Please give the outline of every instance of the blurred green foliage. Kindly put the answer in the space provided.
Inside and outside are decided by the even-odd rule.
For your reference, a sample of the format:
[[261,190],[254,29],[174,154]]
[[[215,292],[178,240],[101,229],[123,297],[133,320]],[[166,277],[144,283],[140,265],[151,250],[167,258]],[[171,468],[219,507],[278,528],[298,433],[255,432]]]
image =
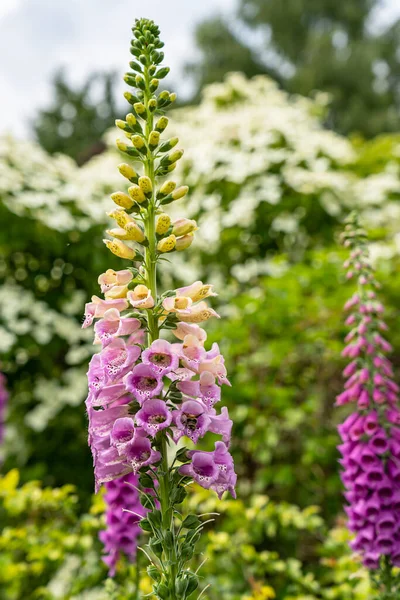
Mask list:
[[51,105],[44,109],[40,110],[35,120],[34,131],[37,140],[46,151],[52,154],[61,153],[72,157],[81,165],[93,156],[102,152],[105,148],[102,137],[106,130],[113,125],[116,118],[120,116],[116,106],[114,91],[115,85],[115,73],[99,73],[92,75],[79,87],[73,87],[68,81],[64,72],[60,70],[52,80],[54,98]]
[[[177,215],[197,218],[200,228],[189,254],[171,256],[171,265],[165,264],[161,284],[169,286],[199,278],[215,284],[220,296],[216,305],[223,318],[208,327],[209,342],[219,341],[233,386],[224,390],[224,400],[234,421],[233,451],[239,476],[238,501],[222,500],[198,489],[188,500],[203,512],[218,512],[217,527],[209,526],[202,550],[207,561],[201,568],[205,582],[212,583],[206,597],[220,600],[361,600],[370,596],[368,576],[349,552],[343,518],[336,448],[336,424],[345,416],[345,409],[333,409],[334,397],[342,387],[343,304],[353,287],[344,283],[341,266],[346,254],[335,242],[344,215],[356,205],[372,237],[372,250],[383,286],[381,297],[387,308],[387,322],[393,326],[398,318],[400,193],[399,176],[400,142],[397,136],[386,136],[364,143],[358,139],[352,142],[321,127],[325,107],[321,102],[289,97],[267,78],[246,79],[236,74],[220,84],[208,87],[199,107],[175,110],[173,127],[186,150],[182,165],[192,190],[187,203],[172,205]],[[11,390],[4,454],[4,472],[19,467],[21,484],[14,470],[0,481],[0,577],[4,600],[129,598],[133,594],[134,569],[122,564],[116,583],[101,587],[105,574],[96,533],[101,525],[101,498],[91,508],[93,479],[83,402],[86,392],[85,371],[92,352],[92,332],[79,329],[84,304],[97,289],[97,276],[107,268],[122,268],[124,264],[109,255],[101,242],[110,193],[125,185],[114,166],[122,159],[113,148],[79,168],[65,156],[50,157],[35,145],[24,144],[24,153],[15,139],[0,139],[0,359]],[[391,327],[395,366],[400,364],[400,332]],[[142,593],[150,591],[144,575]]]
[[241,71],[250,77],[257,74],[268,74],[278,81],[281,86],[289,92],[312,96],[318,90],[326,92],[332,97],[327,121],[328,126],[342,133],[357,132],[369,137],[385,132],[397,132],[399,128],[399,100],[397,91],[400,76],[398,60],[400,21],[380,22],[379,13],[383,8],[380,0],[348,0],[341,2],[324,0],[241,0],[235,13],[224,16],[212,16],[198,25],[195,34],[199,55],[198,61],[188,65],[187,69],[194,79],[197,98],[205,84],[221,80],[227,72]]

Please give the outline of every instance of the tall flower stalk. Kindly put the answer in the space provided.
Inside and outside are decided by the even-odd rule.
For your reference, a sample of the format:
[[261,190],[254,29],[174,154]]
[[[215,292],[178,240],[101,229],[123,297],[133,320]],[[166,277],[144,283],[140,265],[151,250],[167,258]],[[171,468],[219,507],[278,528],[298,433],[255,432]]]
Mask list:
[[347,345],[342,354],[351,360],[343,372],[346,379],[345,389],[337,398],[337,405],[356,403],[355,410],[338,429],[343,442],[339,449],[342,456],[341,463],[343,467],[342,479],[346,489],[345,496],[348,503],[346,510],[349,518],[348,525],[355,537],[351,544],[353,549],[360,554],[364,565],[369,569],[379,591],[379,598],[387,600],[398,598],[400,593],[400,578],[393,573],[393,567],[400,567],[400,430],[399,389],[393,378],[393,368],[386,354],[392,349],[381,333],[388,329],[383,319],[383,307],[375,295],[379,286],[370,263],[366,234],[359,225],[356,214],[352,214],[348,219],[343,236],[344,245],[350,249],[350,256],[345,265],[348,280],[357,280],[357,291],[344,306],[348,314],[346,324],[352,328],[346,338]]
[[[108,231],[112,239],[103,240],[111,252],[131,263],[119,271],[109,270],[98,278],[105,300],[96,296],[86,305],[84,327],[90,326],[95,319],[95,341],[103,347],[93,358],[88,371],[89,393],[86,403],[89,421],[89,443],[93,454],[96,489],[109,482],[126,482],[140,492],[142,504],[148,514],[125,505],[126,510],[140,519],[140,528],[149,534],[149,542],[143,550],[150,561],[148,573],[154,582],[154,594],[162,600],[188,599],[199,585],[198,574],[190,569],[190,563],[208,515],[183,515],[181,509],[187,486],[194,482],[205,488],[215,490],[219,497],[227,490],[235,497],[236,476],[229,448],[232,425],[226,407],[218,415],[214,406],[221,399],[221,385],[229,385],[223,358],[216,343],[206,351],[206,333],[198,324],[218,315],[204,300],[215,295],[211,285],[197,281],[186,287],[159,293],[157,289],[157,267],[162,257],[183,251],[191,245],[197,227],[195,221],[183,218],[172,221],[164,208],[188,194],[188,186],[179,186],[167,178],[184,152],[176,148],[178,138],[160,139],[169,124],[164,110],[175,101],[175,94],[158,90],[161,81],[170,70],[162,65],[164,57],[158,28],[151,20],[136,20],[133,30],[131,71],[125,75],[125,82],[135,90],[124,94],[133,109],[124,119],[116,122],[126,137],[117,141],[117,147],[131,159],[119,166],[120,173],[128,182],[128,188],[110,195],[117,208],[108,214],[118,226]],[[108,561],[113,572],[120,539],[106,532],[101,535],[107,543]],[[221,437],[211,452],[196,449],[197,442],[209,432]],[[190,440],[191,449],[181,445],[181,437]],[[137,484],[128,481],[132,474],[139,477]],[[110,502],[107,518],[116,524],[110,513],[113,508]],[[172,343],[166,339],[170,335],[176,340]]]

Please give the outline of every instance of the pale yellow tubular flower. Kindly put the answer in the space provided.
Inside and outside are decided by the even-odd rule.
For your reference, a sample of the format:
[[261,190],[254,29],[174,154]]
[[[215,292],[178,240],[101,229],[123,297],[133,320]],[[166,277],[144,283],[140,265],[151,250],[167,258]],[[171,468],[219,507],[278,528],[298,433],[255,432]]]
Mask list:
[[115,239],[112,240],[104,239],[103,242],[112,253],[121,258],[125,259],[134,260],[137,252],[122,242],[121,240]]
[[111,299],[126,298],[129,289],[127,285],[117,285],[113,287],[109,290],[104,293],[105,299]]
[[148,287],[142,284],[139,284],[132,290],[127,293],[127,298],[131,305],[135,308],[142,309],[146,309],[154,307],[154,299],[152,298],[151,291]]
[[177,315],[181,321],[188,323],[198,323],[206,321],[213,317],[220,318],[219,315],[204,302],[201,302],[196,305],[194,305],[190,311],[182,311],[178,310]]
[[156,233],[159,235],[166,234],[169,229],[171,224],[171,220],[170,216],[166,213],[163,213],[158,216],[156,224]]
[[145,239],[145,235],[143,231],[139,225],[133,220],[132,221],[126,224],[125,229],[127,233],[130,237],[128,238],[139,243],[143,242]]
[[129,187],[128,192],[130,197],[136,202],[140,204],[144,202],[146,199],[145,195],[142,189],[137,185],[132,185],[134,186]]
[[182,296],[187,296],[191,298],[193,302],[197,302],[206,298],[217,295],[213,290],[213,285],[205,284],[201,281],[197,281],[192,284],[188,286],[183,287],[176,290],[176,294]]
[[191,233],[178,238],[177,239],[175,248],[177,252],[182,251],[190,247],[194,239],[194,235],[195,234]]
[[175,249],[176,239],[175,235],[170,234],[168,237],[164,238],[158,242],[157,246],[157,250],[161,253],[166,253],[171,251]]
[[166,181],[160,188],[160,193],[163,195],[168,195],[174,191],[176,187],[176,183],[170,180]]
[[131,216],[126,213],[124,209],[117,209],[106,214],[108,216],[116,221],[117,225],[122,228],[125,228],[126,225],[131,222],[134,222],[134,220]]
[[180,218],[175,221],[174,220],[172,233],[178,237],[191,233],[197,230],[197,224],[195,220],[188,219],[184,218]]
[[123,192],[118,191],[111,194],[111,198],[114,202],[116,204],[121,207],[125,209],[131,209],[134,204],[134,203],[130,197],[130,196]]

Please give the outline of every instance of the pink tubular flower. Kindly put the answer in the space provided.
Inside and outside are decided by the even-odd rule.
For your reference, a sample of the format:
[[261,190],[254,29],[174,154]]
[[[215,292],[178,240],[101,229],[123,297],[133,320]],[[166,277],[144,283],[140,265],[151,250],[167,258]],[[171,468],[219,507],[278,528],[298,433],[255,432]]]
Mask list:
[[371,287],[378,287],[368,258],[368,251],[365,244],[365,237],[352,216],[344,234],[345,244],[353,249],[352,255],[357,260],[357,269],[354,264],[354,258],[349,259],[349,265],[358,275],[359,292],[346,303],[345,309],[352,312],[345,322],[353,328],[346,340],[350,341],[342,354],[353,359],[343,371],[346,380],[345,391],[337,397],[337,405],[355,403],[355,410],[338,429],[343,442],[339,447],[342,457],[340,461],[343,468],[341,477],[346,489],[345,496],[349,503],[345,509],[348,516],[348,527],[356,535],[350,546],[361,555],[364,565],[369,569],[374,570],[380,568],[382,556],[387,558],[392,566],[399,565],[400,541],[397,532],[397,524],[400,518],[399,506],[400,488],[400,413],[398,399],[398,387],[392,380],[393,373],[391,363],[385,355],[391,348],[378,331],[386,330],[386,326],[382,320],[382,306],[376,299],[375,293]]
[[125,380],[125,384],[128,391],[132,393],[139,403],[141,404],[146,400],[159,394],[163,387],[163,381],[161,376],[152,366],[142,363],[132,369],[132,370],[127,376]]
[[96,296],[92,296],[92,302],[85,304],[84,322],[81,328],[85,328],[91,325],[94,319],[103,317],[107,310],[111,308],[115,308],[120,312],[128,308],[128,303],[126,299],[122,298],[121,299],[103,300]]
[[104,346],[108,344],[116,337],[131,335],[140,330],[141,324],[139,320],[135,318],[121,318],[119,311],[113,308],[106,311],[102,319],[96,322],[94,328],[96,336],[95,337],[95,344],[97,340]]
[[164,375],[178,368],[179,362],[179,358],[173,351],[171,344],[164,340],[159,339],[154,341],[149,348],[142,352],[142,360],[144,364],[151,365],[153,369],[159,373],[159,375]]
[[172,420],[172,414],[163,400],[157,399],[149,399],[144,402],[140,410],[135,415],[137,425],[145,430],[147,434],[153,437],[161,430],[164,429],[170,425]]

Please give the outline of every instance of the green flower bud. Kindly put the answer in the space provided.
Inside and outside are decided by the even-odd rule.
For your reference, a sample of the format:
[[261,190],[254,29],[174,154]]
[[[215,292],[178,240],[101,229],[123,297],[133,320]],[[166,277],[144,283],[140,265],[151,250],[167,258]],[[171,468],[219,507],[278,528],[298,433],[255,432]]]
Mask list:
[[185,152],[181,149],[175,151],[168,156],[168,160],[169,164],[175,163],[176,162],[181,159],[184,153]]
[[162,144],[161,145],[159,149],[160,152],[167,152],[177,145],[178,141],[179,143],[179,138],[175,137],[167,141]]
[[124,94],[125,99],[132,105],[133,105],[138,102],[138,98],[133,94],[132,93],[127,91]]
[[154,99],[150,99],[148,103],[148,108],[150,112],[154,112],[156,110],[157,106],[157,100],[153,98]]
[[139,89],[144,90],[146,89],[146,86],[144,78],[139,74],[137,74],[135,78],[136,85]]
[[159,80],[155,78],[153,78],[150,82],[150,90],[151,92],[155,92],[159,86]]
[[133,128],[136,126],[137,122],[137,120],[135,116],[131,113],[130,113],[126,116],[126,120],[129,126],[129,127]]
[[168,122],[169,122],[168,118],[164,116],[162,116],[157,122],[155,128],[158,131],[163,132],[166,128],[168,126]]
[[157,568],[153,565],[151,565],[147,567],[147,572],[150,578],[154,580],[152,581],[160,582],[161,578],[161,575]]
[[139,156],[139,151],[134,148],[128,145],[120,139],[116,139],[116,144],[119,150],[126,153],[130,156],[135,157]]
[[168,588],[164,583],[160,583],[155,589],[155,591],[158,597],[162,600],[166,600],[170,597]]
[[124,121],[120,119],[116,119],[115,121],[115,125],[122,130],[126,130],[129,128],[127,123]]
[[135,111],[138,115],[143,115],[146,111],[146,109],[143,103],[139,102],[137,102],[133,104]]
[[137,72],[142,73],[142,70],[140,65],[134,61],[131,61],[129,64],[132,70],[136,71]]
[[140,150],[145,146],[145,142],[142,137],[143,136],[138,135],[134,135],[131,139],[134,146],[136,148],[139,150]]
[[170,72],[170,68],[168,67],[162,67],[156,72],[155,77],[158,79],[162,79],[166,77],[169,73]]
[[175,101],[177,97],[177,94],[176,93],[172,93],[169,95],[169,99],[171,103]]
[[128,73],[127,72],[124,76],[124,80],[129,86],[136,87],[136,82],[135,77]]

